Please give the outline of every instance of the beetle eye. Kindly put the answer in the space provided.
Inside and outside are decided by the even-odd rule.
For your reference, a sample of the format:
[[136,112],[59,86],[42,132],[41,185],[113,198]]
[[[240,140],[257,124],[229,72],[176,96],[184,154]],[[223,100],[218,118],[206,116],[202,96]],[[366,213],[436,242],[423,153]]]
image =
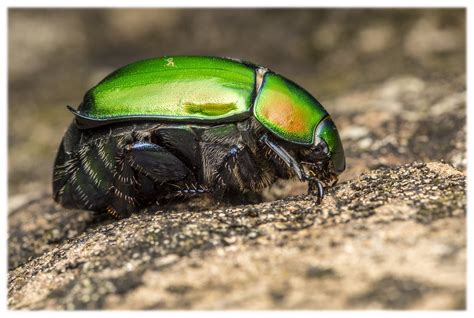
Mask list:
[[315,149],[319,151],[321,151],[326,154],[330,153],[329,152],[329,149],[326,142],[324,140],[317,136],[315,139]]
[[317,136],[316,135],[314,147],[312,147],[313,153],[313,157],[314,155],[315,159],[319,160],[328,159],[329,149],[325,141]]

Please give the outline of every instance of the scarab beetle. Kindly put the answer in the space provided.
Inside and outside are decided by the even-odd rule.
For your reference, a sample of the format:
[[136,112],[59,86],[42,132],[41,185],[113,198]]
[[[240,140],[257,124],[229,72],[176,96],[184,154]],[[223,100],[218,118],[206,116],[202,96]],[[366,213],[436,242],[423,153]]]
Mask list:
[[300,86],[269,69],[250,63],[226,58],[194,56],[173,56],[138,61],[116,70],[87,92],[77,110],[67,106],[75,117],[64,136],[56,157],[53,178],[53,198],[65,207],[107,212],[117,217],[127,216],[143,207],[173,199],[177,196],[189,196],[208,192],[218,200],[241,193],[254,193],[270,185],[279,178],[287,179],[295,177],[309,183],[309,192],[315,194],[319,202],[324,196],[324,187],[335,185],[337,177],[345,168],[344,151],[335,125],[327,112],[315,98]]

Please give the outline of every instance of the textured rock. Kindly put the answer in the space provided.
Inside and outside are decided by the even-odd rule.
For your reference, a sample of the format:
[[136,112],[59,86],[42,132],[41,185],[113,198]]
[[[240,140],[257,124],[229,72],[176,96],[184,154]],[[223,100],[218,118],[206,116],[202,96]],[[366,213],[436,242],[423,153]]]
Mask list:
[[[17,227],[12,223],[16,239],[9,244],[22,246],[35,239],[42,248],[30,252],[37,257],[28,262],[22,254],[10,260],[15,262],[9,276],[9,308],[91,309],[96,308],[133,309],[164,308],[236,309],[291,308],[463,308],[465,300],[465,176],[448,164],[432,163],[415,163],[392,168],[380,168],[332,189],[321,206],[315,205],[314,196],[301,196],[254,205],[212,208],[194,207],[194,211],[184,207],[172,206],[156,211],[147,211],[119,221],[107,220],[92,222],[93,216],[71,212],[67,216],[60,208],[51,208],[48,197],[27,205],[30,207],[13,213],[12,218],[31,217],[33,211],[41,208],[46,220],[52,220],[53,225],[36,223],[36,228],[25,229],[19,221]],[[57,224],[58,217],[68,221],[72,226]],[[441,298],[442,302],[432,301]]]

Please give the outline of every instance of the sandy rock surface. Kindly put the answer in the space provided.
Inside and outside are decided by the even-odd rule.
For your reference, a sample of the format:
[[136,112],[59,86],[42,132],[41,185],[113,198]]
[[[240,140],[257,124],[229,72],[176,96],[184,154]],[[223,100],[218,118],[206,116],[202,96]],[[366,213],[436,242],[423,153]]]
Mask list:
[[[197,208],[193,211],[177,207],[142,213],[123,220],[109,220],[94,222],[91,214],[64,211],[52,205],[48,199],[42,199],[12,214],[12,238],[9,245],[23,246],[36,239],[38,247],[28,256],[11,257],[12,266],[21,264],[9,272],[9,304],[10,308],[93,309],[99,308],[118,309],[182,308],[209,309],[252,309],[279,308],[283,309],[392,308],[458,309],[465,306],[465,176],[447,164],[435,163],[416,163],[388,169],[378,169],[335,187],[320,206],[315,205],[313,196],[300,196],[262,204],[210,209]],[[21,218],[31,216],[32,206],[43,209],[49,223],[28,229],[22,228]]]

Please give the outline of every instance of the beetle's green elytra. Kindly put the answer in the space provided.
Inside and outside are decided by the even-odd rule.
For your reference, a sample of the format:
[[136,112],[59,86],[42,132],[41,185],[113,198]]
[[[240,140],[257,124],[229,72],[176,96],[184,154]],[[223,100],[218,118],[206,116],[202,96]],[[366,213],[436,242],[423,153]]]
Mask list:
[[136,62],[121,68],[108,76],[97,85],[87,92],[83,103],[79,109],[81,116],[104,121],[121,118],[138,117],[179,120],[186,120],[193,119],[205,121],[212,121],[249,113],[255,88],[255,73],[253,68],[232,60],[212,57],[177,56],[152,59]]
[[316,99],[303,89],[295,84],[279,75],[269,72],[264,76],[262,87],[255,102],[254,113],[256,118],[268,129],[281,138],[291,142],[309,145],[313,143],[314,132],[316,127],[321,120],[329,114],[326,111],[319,103]]

